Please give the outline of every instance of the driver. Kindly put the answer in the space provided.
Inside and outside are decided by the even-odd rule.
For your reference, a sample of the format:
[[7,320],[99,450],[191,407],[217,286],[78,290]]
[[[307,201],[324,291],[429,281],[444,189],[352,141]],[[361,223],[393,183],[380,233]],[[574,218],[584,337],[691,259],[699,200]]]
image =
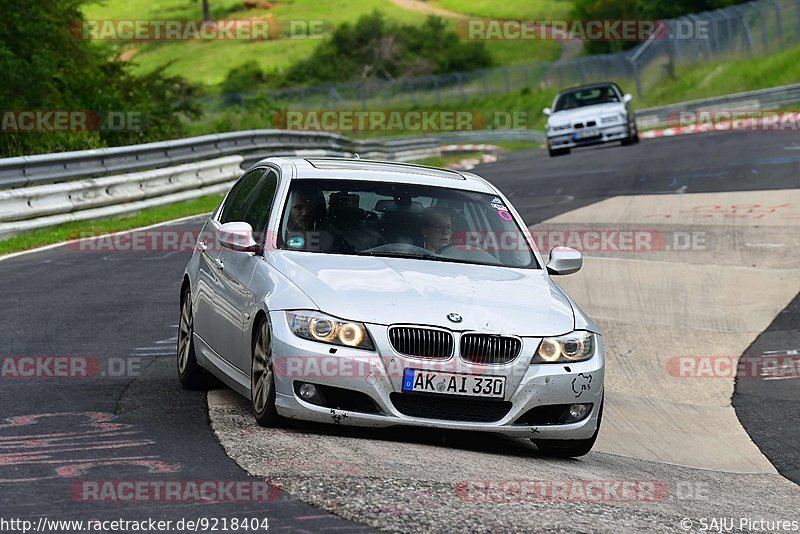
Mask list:
[[429,207],[423,211],[421,216],[423,244],[424,248],[432,252],[436,252],[450,245],[453,231],[452,219],[449,211],[443,208],[437,207]]
[[298,189],[293,195],[289,216],[287,223],[287,230],[294,232],[302,232],[316,230],[320,229],[326,214],[325,203],[324,198],[320,192],[303,189]]

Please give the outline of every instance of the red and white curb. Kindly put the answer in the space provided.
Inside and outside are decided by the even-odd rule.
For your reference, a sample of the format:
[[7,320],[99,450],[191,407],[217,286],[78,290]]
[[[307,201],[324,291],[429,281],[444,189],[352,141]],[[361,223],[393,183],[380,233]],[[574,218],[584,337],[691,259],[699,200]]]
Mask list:
[[444,145],[440,147],[441,152],[466,151],[498,151],[501,149],[498,146],[489,144],[452,144],[450,145]]
[[496,162],[498,159],[496,153],[502,149],[496,145],[484,144],[457,144],[453,145],[444,145],[439,148],[442,153],[451,152],[464,152],[483,151],[494,152],[487,154],[482,154],[478,157],[468,158],[455,162],[446,165],[446,168],[457,170],[470,170],[479,164]]

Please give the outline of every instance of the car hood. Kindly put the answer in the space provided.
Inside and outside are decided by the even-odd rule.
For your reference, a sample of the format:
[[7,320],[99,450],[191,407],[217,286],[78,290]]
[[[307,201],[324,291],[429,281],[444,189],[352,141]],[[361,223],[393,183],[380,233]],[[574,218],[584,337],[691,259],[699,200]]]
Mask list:
[[549,118],[548,123],[552,125],[556,125],[580,120],[588,118],[596,118],[602,115],[626,112],[624,103],[607,103],[555,112]]
[[[283,251],[277,251],[267,259],[277,269],[289,278],[324,312],[343,319],[386,325],[397,324],[420,324],[438,326],[456,330],[469,330],[537,337],[561,335],[574,329],[574,316],[569,300],[541,269],[521,269],[396,258],[364,257]],[[453,323],[446,318],[452,311],[464,317],[462,323]]]

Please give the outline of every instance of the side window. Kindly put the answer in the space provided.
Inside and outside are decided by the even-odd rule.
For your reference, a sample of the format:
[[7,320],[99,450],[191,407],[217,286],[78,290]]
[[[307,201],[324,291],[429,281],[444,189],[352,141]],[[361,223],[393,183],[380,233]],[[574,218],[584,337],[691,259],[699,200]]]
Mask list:
[[246,174],[235,184],[227,198],[222,210],[219,221],[222,224],[229,222],[242,221],[243,219],[249,198],[253,190],[258,183],[260,178],[264,174],[264,169],[254,169]]
[[249,223],[253,228],[254,238],[259,241],[267,229],[270,214],[277,187],[277,175],[274,170],[269,170],[261,181],[246,214],[242,220]]

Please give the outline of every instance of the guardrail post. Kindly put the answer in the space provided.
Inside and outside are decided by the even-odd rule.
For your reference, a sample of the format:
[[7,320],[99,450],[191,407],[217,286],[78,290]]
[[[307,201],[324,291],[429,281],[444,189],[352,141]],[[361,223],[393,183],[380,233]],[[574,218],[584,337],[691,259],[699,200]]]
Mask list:
[[466,101],[466,96],[464,88],[463,79],[461,73],[456,73],[457,83],[461,97],[461,101]]
[[364,81],[359,81],[357,85],[357,91],[361,105],[362,110],[367,108],[366,107],[366,97],[364,87]]
[[[765,5],[759,5],[759,13],[760,25],[762,36],[763,49],[766,51],[769,49],[769,39],[767,33],[766,22]],[[800,2],[800,0],[797,1]]]
[[797,25],[795,39],[800,39],[800,0],[796,0],[795,6],[796,6],[795,16],[796,18],[796,23]]
[[781,10],[779,5],[776,0],[771,0],[775,11],[775,18],[777,34],[778,41],[781,42],[783,39],[783,35],[781,17]]
[[644,94],[642,88],[640,73],[635,60],[629,60],[636,88],[637,97],[640,99],[643,98]]
[[743,30],[743,40],[749,54],[752,54],[753,48],[752,37],[750,28],[749,24],[747,20],[747,13],[742,10],[744,9],[740,6],[732,6],[732,9],[738,14]]

